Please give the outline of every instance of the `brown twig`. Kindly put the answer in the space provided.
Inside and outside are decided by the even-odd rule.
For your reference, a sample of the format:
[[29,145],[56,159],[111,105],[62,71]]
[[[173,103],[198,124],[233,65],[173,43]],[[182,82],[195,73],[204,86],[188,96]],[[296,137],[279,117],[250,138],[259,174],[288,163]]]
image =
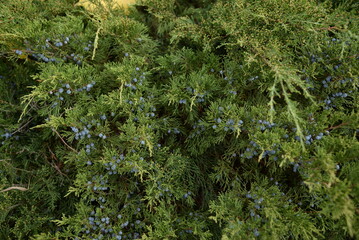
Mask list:
[[348,123],[342,123],[336,126],[332,126],[325,129],[325,130],[329,131],[327,130],[331,130],[342,127],[343,126],[350,124]]
[[315,29],[318,30],[328,30],[329,31],[333,29],[340,30],[341,30],[341,29],[335,26],[331,27],[323,28]]
[[[63,173],[60,169],[60,168],[56,163],[52,162],[50,164],[62,175],[67,177],[67,175]],[[51,154],[51,158],[57,160],[58,160],[56,156],[52,151],[49,146],[48,148]]]
[[30,123],[31,123],[33,119],[32,118],[22,126],[12,133],[11,132],[12,135],[18,132],[19,132],[24,128]]
[[58,136],[61,140],[68,148],[77,153],[77,151],[66,143],[65,141],[57,131],[53,128],[52,129]]
[[13,187],[9,187],[5,189],[0,191],[0,192],[4,192],[12,190],[15,190],[26,191],[30,189],[19,186],[11,186]]

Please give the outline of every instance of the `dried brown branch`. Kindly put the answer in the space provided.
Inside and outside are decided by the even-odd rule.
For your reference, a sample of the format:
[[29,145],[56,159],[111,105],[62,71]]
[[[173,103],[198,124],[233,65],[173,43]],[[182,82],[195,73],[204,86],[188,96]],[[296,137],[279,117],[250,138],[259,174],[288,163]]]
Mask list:
[[[56,163],[52,161],[50,164],[50,165],[56,169],[60,174],[61,175],[68,177],[67,176],[67,175],[63,173],[58,165],[57,163],[56,165]],[[48,148],[51,154],[51,158],[56,160],[58,161],[57,157],[56,156],[50,148],[49,146]]]
[[66,142],[57,131],[53,128],[52,129],[58,136],[61,140],[68,148],[77,153],[77,151],[66,143]]
[[0,191],[1,192],[6,192],[11,190],[15,190],[26,191],[30,189],[18,186],[11,186],[13,187],[9,187],[5,189]]
[[19,132],[24,128],[30,123],[31,123],[33,119],[32,118],[23,125],[15,131],[12,133],[12,135],[18,132]]
[[341,30],[341,29],[335,26],[332,27],[322,28],[315,29],[318,30],[328,30],[326,31],[335,30]]
[[350,123],[342,123],[336,126],[332,126],[325,129],[325,130],[329,131],[330,130],[336,129],[349,124]]

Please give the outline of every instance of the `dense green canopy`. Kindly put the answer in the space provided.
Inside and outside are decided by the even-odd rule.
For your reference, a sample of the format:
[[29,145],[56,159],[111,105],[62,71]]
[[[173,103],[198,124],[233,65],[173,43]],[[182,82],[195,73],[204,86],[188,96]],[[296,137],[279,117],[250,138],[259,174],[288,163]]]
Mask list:
[[88,11],[75,0],[0,0],[0,239],[245,239],[354,239],[359,237],[359,73],[359,32],[358,3],[354,1],[275,0],[142,0],[126,9],[112,8],[93,0],[98,7]]

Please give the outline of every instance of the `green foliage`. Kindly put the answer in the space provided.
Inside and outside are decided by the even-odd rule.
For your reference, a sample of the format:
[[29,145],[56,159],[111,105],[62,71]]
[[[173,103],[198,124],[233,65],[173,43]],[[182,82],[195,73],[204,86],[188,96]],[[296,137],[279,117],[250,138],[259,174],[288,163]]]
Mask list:
[[359,195],[359,114],[358,22],[357,4],[352,1],[216,0],[176,1],[142,0],[128,10],[99,7],[90,12],[77,5],[76,1],[2,0],[0,13],[0,239],[302,239],[356,239],[359,235],[358,199]]

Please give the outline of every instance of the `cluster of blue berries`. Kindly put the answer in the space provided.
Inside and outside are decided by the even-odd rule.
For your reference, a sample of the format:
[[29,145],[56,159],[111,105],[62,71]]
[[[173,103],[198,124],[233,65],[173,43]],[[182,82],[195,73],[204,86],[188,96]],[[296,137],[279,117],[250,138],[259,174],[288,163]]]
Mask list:
[[[215,130],[218,129],[222,129],[227,132],[227,131],[231,131],[233,132],[237,130],[243,126],[244,122],[241,120],[235,120],[231,118],[226,119],[220,118],[222,117],[218,117],[213,119],[213,122],[210,127]],[[206,125],[202,120],[198,120],[198,122],[197,123],[193,125],[193,131],[189,136],[189,138],[192,138],[196,136],[201,135],[206,129],[205,125]],[[219,107],[219,114],[222,115],[223,113],[224,108],[223,107]]]
[[[125,102],[131,105],[135,104],[134,103],[132,100],[126,99]],[[142,112],[142,109],[141,110]]]
[[[280,146],[279,146],[275,143],[273,144],[273,148],[268,150],[264,150],[264,152],[259,145],[255,142],[254,141],[250,141],[249,143],[251,146],[246,148],[243,153],[242,153],[238,156],[242,157],[240,158],[253,159],[251,158],[261,155],[259,154],[262,150],[263,152],[261,156],[262,158],[266,158],[266,157],[270,158],[275,161],[278,159],[277,153],[278,154],[280,150]],[[237,155],[235,152],[232,156],[232,157],[236,157]]]
[[103,114],[101,116],[100,114],[100,119],[104,121],[108,118],[105,116],[107,115]]
[[12,135],[12,134],[8,132],[6,132],[6,133],[1,135],[2,137],[6,137],[4,138],[7,139],[13,136]]
[[132,78],[130,82],[126,82],[125,85],[127,87],[131,89],[131,90],[135,90],[137,89],[137,85],[140,86],[142,86],[145,79],[146,79],[145,74],[144,72],[140,73],[140,68],[138,67],[135,68],[135,73],[134,73]]
[[103,133],[99,133],[98,136],[100,138],[105,139],[108,137]]
[[118,165],[122,162],[121,161],[125,160],[125,157],[122,153],[119,157],[115,156],[112,157],[112,161],[104,163],[103,165],[106,167],[106,171],[107,170],[109,175],[113,175],[118,174],[117,169],[118,169]]
[[[313,162],[311,161],[304,162],[302,159],[302,157],[300,157],[300,160],[296,162],[292,162],[289,164],[293,165],[292,171],[295,172],[295,173],[300,171],[302,167],[303,168],[305,167],[303,166],[310,165],[308,166],[312,165]],[[340,169],[340,165],[338,164],[336,164],[335,168],[338,172]],[[307,177],[308,175],[306,173],[302,173],[303,176]]]
[[[275,185],[280,187],[284,185],[283,184],[278,182],[279,181],[275,181],[274,183]],[[275,180],[274,179],[272,176],[270,179],[271,182]],[[277,194],[273,193],[272,196],[275,196]],[[283,196],[286,194],[282,193]]]
[[33,53],[32,56],[33,57],[38,61],[41,62],[46,62],[44,63],[53,62],[58,62],[58,60],[54,58],[51,58],[50,56],[50,58],[41,53]]
[[253,232],[254,236],[257,237],[260,235],[260,231],[259,233],[258,229],[254,229]]
[[[64,36],[53,39],[55,40],[47,39],[46,40],[45,48],[50,48],[51,44],[57,48],[60,48],[65,46],[69,44],[70,43],[70,39],[74,41],[77,44],[81,44],[78,39],[77,40],[75,34],[74,36],[70,36],[64,37]],[[80,54],[73,53],[65,55],[60,58],[64,61],[72,60],[72,62],[80,66],[82,65],[82,62],[84,58],[84,56]],[[91,50],[93,46],[92,45],[92,41],[88,41],[88,42],[83,44],[85,45],[82,49],[86,52]]]
[[[36,61],[48,63],[51,62],[59,63],[65,61],[72,60],[76,65],[81,65],[84,58],[82,55],[73,53],[71,54],[63,55],[63,51],[66,46],[67,51],[71,48],[69,44],[72,41],[78,44],[82,44],[76,39],[76,35],[71,36],[57,35],[53,39],[49,38],[45,39],[45,41],[41,42],[39,41],[35,44],[32,44],[25,40],[26,51],[25,53],[30,56]],[[90,51],[92,47],[92,41],[90,41],[84,45],[83,51],[86,52]],[[15,54],[19,55],[23,55],[24,52],[21,50],[15,50]],[[61,47],[62,51],[58,51]],[[32,45],[36,45],[33,48]]]
[[[251,190],[244,194],[239,194],[239,196],[243,196],[246,200],[247,201],[249,201],[248,207],[249,215],[254,221],[261,220],[261,222],[267,222],[267,220],[265,214],[262,214],[263,209],[265,209],[265,197],[258,192],[258,188],[257,186],[252,194]],[[281,198],[286,198],[286,193],[282,192],[279,193],[279,196],[276,191],[269,194],[273,197],[277,196]],[[287,199],[287,204],[286,204],[282,207],[287,208],[291,208],[290,204],[294,203],[292,199]],[[260,232],[257,228],[255,229],[247,229],[249,230],[253,230],[252,234],[253,233],[255,237],[256,237],[260,236]],[[276,187],[277,186],[282,186],[282,184],[275,182]],[[302,206],[302,201],[297,204],[299,208],[300,207]],[[270,177],[270,181],[274,181],[274,179]]]
[[[235,131],[237,127],[238,128],[242,127],[243,123],[243,121],[242,120],[238,120],[236,123],[233,119],[230,119],[226,120],[226,126],[224,126],[224,131],[230,131],[228,130]],[[220,118],[217,118],[217,123],[221,121]]]
[[[84,125],[81,130],[76,127],[71,127],[72,130],[75,134],[75,139],[78,140],[92,137],[90,129],[96,127],[101,126],[101,122],[98,121],[94,119],[90,122],[92,123],[87,123],[83,121]],[[90,153],[92,148],[94,148],[93,143],[87,146],[86,144],[86,152],[89,153]],[[102,139],[106,139],[107,137],[104,133],[100,133],[96,135]],[[106,114],[105,116],[104,114],[99,116],[99,119],[103,121],[107,119]],[[94,131],[94,130],[95,129],[91,130]],[[90,146],[92,147],[87,147]]]
[[[31,55],[36,61],[48,63],[49,62],[59,62],[55,59],[57,58],[49,57],[48,57],[41,53],[35,53],[31,48],[27,48],[25,53],[27,54],[28,53],[32,53]],[[24,54],[24,52],[21,50],[15,50],[15,53],[20,56]]]
[[[130,161],[124,161],[125,159],[125,157],[122,153],[119,158],[117,156],[113,156],[112,161],[105,163],[104,165],[109,172],[110,173],[112,173],[108,175],[118,174],[116,173],[118,172],[114,170],[118,169],[119,164],[123,163],[127,166],[128,166],[132,167],[130,171],[132,173],[136,173],[139,171],[136,166],[132,166],[135,165],[134,162]],[[132,154],[138,152],[134,149],[131,150]],[[139,161],[144,161],[144,159],[143,157],[139,157]],[[150,165],[150,163],[149,162],[145,162],[145,164]]]
[[[97,82],[93,81],[92,82],[80,88],[75,89],[71,87],[72,86],[68,83],[63,83],[61,87],[56,90],[53,90],[49,91],[50,96],[51,95],[55,95],[60,102],[61,102],[64,101],[65,97],[79,92],[82,92],[83,90],[90,91],[96,83]],[[52,107],[56,107],[59,103],[58,101],[55,101],[52,105]]]
[[[296,162],[292,162],[289,164],[293,165],[292,171],[296,173],[296,171],[297,173],[299,169],[300,171],[300,166],[301,168],[304,164],[305,166],[305,164],[302,159],[302,157],[300,157],[300,160]],[[311,163],[312,162],[308,162],[309,166]]]
[[310,54],[310,59],[311,63],[314,63],[319,61],[323,59],[318,56],[314,54]]
[[15,53],[18,55],[22,55],[24,53],[20,50],[15,50]]
[[167,133],[168,131],[169,135],[172,131],[174,134],[178,134],[181,132],[176,128],[172,128],[174,129],[168,129]]
[[157,109],[153,106],[152,105],[149,109],[150,112],[148,112],[144,115],[147,117],[155,117],[155,112]]
[[272,160],[273,159],[275,161],[279,158],[276,156],[275,155],[280,148],[281,147],[277,147],[277,145],[278,144],[273,144],[274,149],[276,146],[277,148],[277,151],[272,149],[273,150],[265,150],[262,156],[264,158],[268,156],[269,157],[273,156]]
[[[312,63],[318,62],[323,60],[323,62],[326,66],[322,67],[325,72],[329,72],[325,78],[321,81],[321,85],[324,89],[328,89],[332,84],[337,89],[341,87],[337,84],[345,85],[349,82],[353,82],[351,78],[337,79],[340,77],[333,74],[340,71],[343,74],[345,74],[345,70],[341,70],[343,64],[341,61],[337,61],[335,56],[330,56],[329,52],[333,52],[330,49],[327,54],[326,52],[317,53],[322,56],[322,57],[309,53],[309,58]],[[350,91],[347,93],[340,92],[334,93],[329,93],[323,101],[324,105],[324,109],[327,110],[337,107],[339,102],[336,102],[337,98],[347,98],[352,91]],[[328,38],[327,41],[329,47],[338,48],[337,44],[343,44],[341,40],[337,38]],[[314,91],[315,83],[307,77],[306,82],[311,85],[307,89]],[[350,45],[350,42],[345,42],[346,45]],[[327,65],[331,65],[331,67],[327,67]]]
[[171,191],[168,187],[164,187],[162,186],[162,182],[160,181],[158,181],[156,182],[157,188],[159,191],[159,195],[158,193],[157,197],[161,197],[165,196],[172,197],[173,195]]
[[[305,143],[308,145],[312,144],[314,141],[319,140],[320,140],[325,136],[324,133],[321,132],[316,135],[313,134],[309,134],[305,136]],[[300,141],[300,137],[299,136],[295,136],[294,138],[295,140]],[[328,135],[329,133],[329,131],[326,131],[325,134]],[[293,128],[294,130],[296,129],[294,128]]]
[[162,145],[159,143],[158,144],[154,146],[154,150],[159,150],[157,149],[161,148]]
[[[251,194],[249,191],[245,196],[248,200],[254,204],[254,209],[250,209],[249,214],[251,218],[253,218],[260,219],[261,217],[259,213],[263,207],[262,203],[264,202],[264,198],[262,197],[257,196],[257,194]],[[253,232],[254,236],[258,237],[260,234],[261,233],[257,230],[259,229],[254,229]]]
[[61,40],[60,38],[62,37],[57,38],[52,40],[49,38],[45,40],[46,42],[45,46],[47,47],[45,48],[49,48],[51,46],[48,44],[52,43],[54,46],[58,47],[61,47],[69,43],[70,42],[70,38],[71,38],[73,37],[69,36],[64,37],[63,35]]
[[184,197],[185,199],[189,197],[192,193],[193,192],[189,191],[183,195],[183,199]]
[[[134,227],[135,224],[129,224],[129,220],[125,222],[120,225],[122,229],[117,232],[113,229],[115,228],[111,225],[116,221],[112,217],[104,215],[100,212],[96,214],[94,210],[90,213],[90,217],[88,217],[88,224],[83,225],[82,236],[87,236],[93,239],[116,239],[120,240],[125,239],[139,239],[141,235],[137,232],[133,233],[124,233],[124,232],[128,226]],[[103,203],[106,202],[105,198],[99,196],[98,200]],[[142,229],[141,221],[136,219],[136,224]],[[122,215],[118,215],[118,220],[122,219]]]
[[[91,215],[88,219],[88,225],[86,225],[84,226],[86,230],[85,231],[86,234],[88,234],[92,231],[91,230],[95,231],[95,230],[99,229],[102,234],[106,235],[110,233],[110,234],[114,231],[111,226],[110,223],[110,219],[109,217],[101,216],[103,217],[96,216],[94,210],[93,212],[92,210]],[[89,227],[86,226],[90,225],[89,226]]]
[[[259,155],[259,152],[258,154],[257,150],[259,147],[254,141],[250,141],[250,145],[251,143],[252,147],[247,147],[244,152],[240,154],[240,157],[243,158],[252,159],[254,157]],[[232,156],[235,157],[238,155],[234,153]]]
[[308,85],[307,89],[313,91],[315,90],[314,86],[314,82],[308,77],[306,77],[305,80]]
[[140,137],[134,137],[134,139],[133,137],[134,141],[138,141],[140,144],[141,145],[145,145],[146,144],[145,140],[141,139],[138,138]]
[[[91,150],[95,149],[95,145],[92,141],[89,145],[88,143],[85,147],[87,149],[85,150],[87,154],[90,154],[91,152]],[[87,164],[89,165],[93,164],[91,163],[92,164]]]
[[[205,101],[205,96],[209,95],[207,91],[203,93],[199,93],[197,90],[190,87],[186,87],[186,91],[192,95],[196,96],[196,102],[199,103],[200,103]],[[182,104],[186,104],[186,99],[182,99],[178,101],[180,102],[178,103]]]
[[[233,84],[233,80],[231,77],[230,79],[225,75],[225,71],[223,70],[221,70],[218,72],[223,79],[229,82],[227,83],[229,84]],[[216,71],[212,68],[210,71],[211,71],[212,73]],[[230,72],[227,73],[230,74]]]
[[93,46],[92,43],[94,42],[90,41],[86,44],[88,45],[84,47],[85,52],[86,51],[90,51]]
[[[138,219],[141,215],[141,207],[142,201],[140,200],[135,200],[125,205],[124,204],[123,209],[131,208],[133,212],[133,218],[134,216],[133,222],[130,222],[129,220],[122,222],[120,226],[122,229],[120,233],[118,234],[122,237],[116,239],[139,239],[141,230],[144,226],[144,225],[140,219]],[[117,217],[119,221],[121,221],[123,217],[119,213]],[[127,232],[126,234],[123,232]]]
[[193,125],[193,130],[194,128],[193,134],[192,132],[189,136],[189,138],[192,138],[196,136],[200,136],[206,129],[202,120],[198,120],[198,123]]
[[[95,127],[96,126],[100,126],[101,124],[101,123],[93,119],[91,122],[87,122],[83,120],[80,121],[84,124],[80,128],[78,127],[71,127],[72,132],[75,133],[75,138],[76,140],[89,139],[92,137],[91,133],[91,129]],[[94,144],[92,142],[90,145],[86,145],[86,149],[90,149],[94,148]],[[86,150],[86,152],[90,152],[88,151]]]
[[257,129],[261,129],[259,130],[264,131],[267,129],[270,129],[276,126],[278,124],[274,123],[271,123],[265,120],[257,120],[257,121],[254,119],[250,120],[254,123],[258,122],[257,123],[258,125],[257,124]]
[[194,233],[193,232],[193,230],[191,229],[185,229],[184,232],[190,234]]
[[[134,168],[133,166],[130,172],[133,173],[137,173],[139,171],[136,166]],[[130,161],[127,163],[131,166],[135,164],[131,161]]]
[[108,188],[107,183],[108,185],[108,181],[103,175],[97,176],[99,175],[95,175],[94,177],[93,175],[92,181],[88,181],[88,188],[92,188],[95,191],[104,191],[108,190]]
[[332,81],[333,77],[331,76],[327,76],[325,80],[322,81],[323,86],[324,88],[328,88],[328,84]]
[[333,38],[327,41],[328,43],[329,44],[334,43],[338,43],[342,40],[335,38]]
[[[184,224],[181,222],[200,222],[204,220],[205,219],[203,215],[199,213],[195,212],[189,212],[188,214],[183,216],[182,218],[177,218],[175,222],[171,225],[175,228],[183,228]],[[193,229],[189,226],[179,231],[178,234],[183,237],[183,236],[187,234],[191,234],[191,236],[194,232]],[[203,231],[203,227],[199,227],[202,229]],[[178,224],[178,226],[174,226],[177,224]],[[193,236],[189,237],[190,238]]]
[[197,93],[196,96],[197,97],[196,100],[197,103],[204,102],[205,101],[204,97],[209,93],[205,92],[206,93],[202,94]]
[[[122,209],[126,209],[125,212],[129,209],[133,210],[133,214],[134,218],[132,224],[129,219],[124,219],[122,215],[114,212],[106,213],[107,205],[107,201],[104,196],[100,196],[91,199],[92,205],[95,201],[100,204],[100,208],[96,208],[96,209],[92,211],[87,219],[88,220],[83,226],[81,233],[81,237],[90,237],[90,239],[139,239],[141,235],[140,233],[144,225],[140,218],[141,218],[141,207],[144,203],[140,200],[136,199],[123,205]],[[95,181],[103,181],[102,185],[107,182],[102,175],[100,177],[96,176],[92,179]],[[135,192],[131,192],[127,198],[129,199]],[[93,184],[90,181],[89,184]],[[136,181],[136,185],[138,184]]]
[[[327,40],[328,46],[335,46],[336,44],[340,45],[339,44],[341,45],[342,44],[342,40],[338,38],[332,38]],[[349,41],[345,41],[344,44],[348,46],[352,45],[351,44],[351,42]]]
[[247,80],[252,81],[253,81],[259,78],[259,76],[255,76],[253,77],[252,77]]
[[71,60],[76,64],[80,66],[82,65],[82,62],[84,58],[84,56],[79,54],[72,53],[69,55],[63,56],[62,59],[63,60],[66,62],[66,61]]
[[323,108],[327,110],[331,108],[335,108],[336,106],[336,105],[332,103],[338,98],[344,98],[348,97],[348,94],[347,93],[337,92],[339,93],[334,93],[327,97],[324,101],[324,103],[327,105]]
[[88,127],[90,128],[93,126],[89,124],[88,126],[83,128],[84,129],[80,130],[76,127],[71,127],[72,132],[76,133],[75,134],[75,139],[77,140],[87,138],[91,138],[90,130],[87,127]]
[[344,85],[348,82],[352,83],[351,82],[354,80],[351,78],[346,78],[339,81],[339,82]]
[[97,82],[93,81],[92,82],[86,85],[81,88],[76,89],[77,92],[83,92],[81,91],[86,90],[88,92],[93,88],[96,83]]
[[342,64],[336,64],[338,65],[334,65],[333,68],[334,71],[337,71],[341,65]]
[[19,136],[15,136],[10,132],[6,130],[5,129],[5,133],[0,136],[4,138],[6,138],[2,141],[2,145],[4,145],[6,140],[10,139],[10,138],[14,137],[15,140],[18,140],[19,138]]

